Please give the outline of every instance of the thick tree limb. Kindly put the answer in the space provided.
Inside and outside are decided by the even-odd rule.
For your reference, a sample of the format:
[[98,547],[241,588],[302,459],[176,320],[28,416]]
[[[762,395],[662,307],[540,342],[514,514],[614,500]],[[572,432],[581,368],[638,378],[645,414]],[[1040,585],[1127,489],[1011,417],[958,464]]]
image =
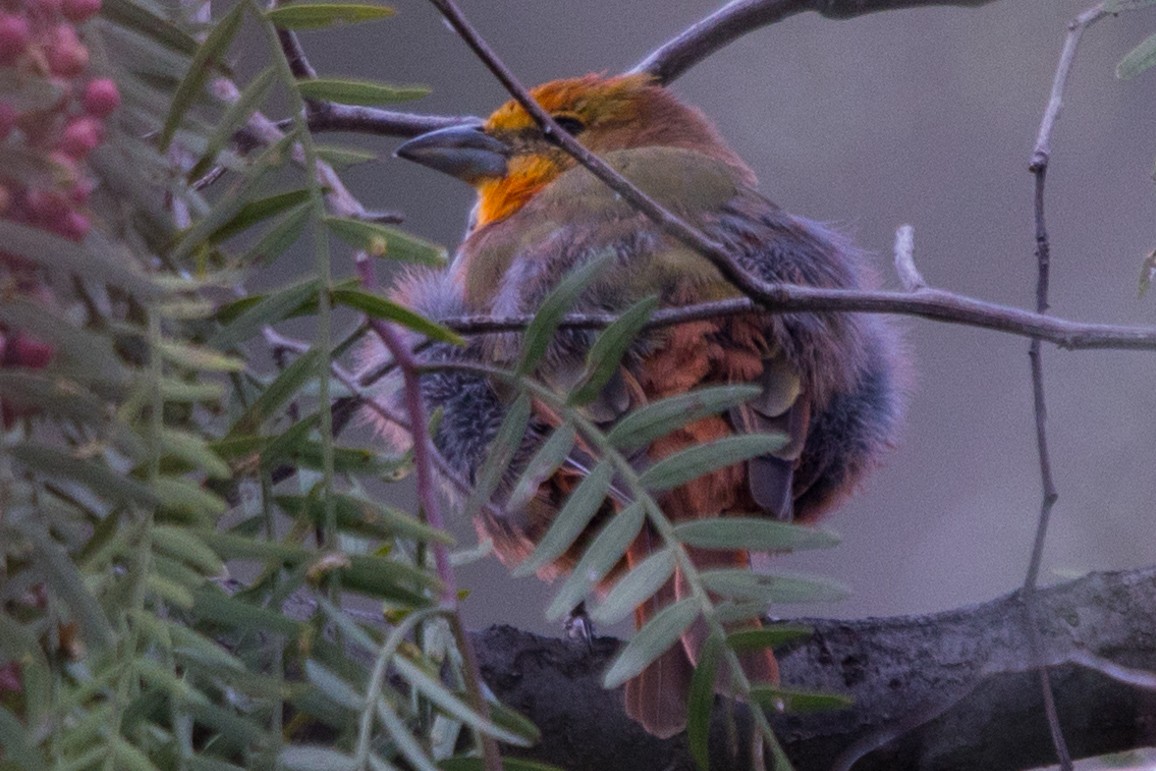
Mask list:
[[[798,770],[835,768],[876,769],[1017,769],[1054,762],[1054,753],[1040,701],[1019,592],[985,604],[934,615],[848,621],[812,619],[813,637],[780,654],[785,685],[853,696],[854,706],[838,712],[776,717],[776,729]],[[1156,744],[1156,671],[1156,567],[1120,573],[1099,573],[1039,592],[1043,654],[1052,669],[1059,714],[1074,757],[1081,757]],[[526,755],[570,769],[680,770],[693,768],[682,736],[664,742],[647,735],[623,714],[621,693],[602,691],[599,676],[617,649],[617,641],[599,637],[590,651],[582,643],[539,637],[504,626],[475,634],[483,675],[500,699],[528,715],[543,730],[543,741]],[[725,721],[717,714],[712,770],[749,769],[746,759],[729,753]],[[737,717],[740,733],[747,726],[740,707]]]

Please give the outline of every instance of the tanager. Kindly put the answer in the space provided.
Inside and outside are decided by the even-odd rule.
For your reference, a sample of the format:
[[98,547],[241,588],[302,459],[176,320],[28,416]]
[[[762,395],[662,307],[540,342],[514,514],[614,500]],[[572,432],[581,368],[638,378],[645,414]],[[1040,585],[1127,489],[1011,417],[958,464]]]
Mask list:
[[[661,495],[662,510],[673,521],[756,513],[779,520],[811,523],[845,498],[894,442],[903,411],[905,355],[900,338],[886,318],[870,314],[749,312],[651,330],[640,335],[597,397],[582,408],[588,418],[608,428],[636,407],[706,386],[749,382],[762,388],[759,396],[721,414],[700,418],[652,442],[632,460],[641,468],[681,450],[744,432],[781,432],[787,438],[780,450],[700,477]],[[463,179],[478,192],[467,234],[446,271],[413,272],[396,282],[392,297],[436,319],[470,314],[531,315],[564,276],[596,259],[604,261],[573,310],[618,314],[647,296],[656,296],[662,306],[681,306],[739,295],[711,262],[664,232],[550,141],[522,107],[511,100],[482,123],[437,130],[405,142],[396,155]],[[788,214],[758,192],[755,174],[724,142],[710,120],[644,74],[557,79],[531,91],[562,128],[674,213],[722,245],[740,267],[766,281],[832,288],[865,288],[875,282],[863,257],[846,239],[811,221]],[[473,482],[512,398],[510,387],[478,373],[451,370],[422,376],[423,398],[439,411],[434,442],[458,477]],[[667,738],[685,728],[688,684],[705,635],[701,622],[626,685],[626,711],[650,733]],[[496,509],[483,509],[476,522],[504,562],[515,565],[528,556],[593,461],[578,448],[573,463],[563,464],[518,511],[500,511],[509,484],[495,495]],[[562,391],[579,382],[596,331],[562,330],[534,374]],[[477,336],[465,349],[442,345],[425,348],[426,359],[511,365],[520,353],[518,335]],[[535,401],[531,426],[507,477],[512,479],[561,418]],[[664,587],[635,611],[638,626],[689,590],[678,570]],[[702,568],[750,566],[748,552],[690,549],[691,558]],[[743,668],[752,680],[778,682],[777,662],[770,650],[743,654]],[[662,544],[646,524],[613,577],[636,565]],[[589,535],[539,573],[546,579],[571,571]],[[601,528],[624,504],[609,497],[589,529]],[[386,356],[379,342],[370,342],[365,355],[371,364]],[[402,445],[406,432],[384,421],[381,428]]]

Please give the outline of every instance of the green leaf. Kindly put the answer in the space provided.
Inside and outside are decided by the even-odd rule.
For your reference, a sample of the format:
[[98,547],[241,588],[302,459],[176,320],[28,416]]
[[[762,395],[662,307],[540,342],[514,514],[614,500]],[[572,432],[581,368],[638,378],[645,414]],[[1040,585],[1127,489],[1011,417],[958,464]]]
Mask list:
[[280,612],[266,608],[244,600],[228,596],[214,585],[208,583],[194,593],[195,600],[194,611],[203,620],[219,622],[232,630],[256,632],[263,635],[278,634],[288,637],[295,637],[301,633],[303,625],[288,618]]
[[648,297],[632,306],[598,336],[587,355],[587,371],[569,396],[568,403],[575,406],[585,405],[599,396],[601,390],[618,370],[622,359],[658,306],[658,298]]
[[699,601],[692,597],[672,604],[662,609],[635,634],[604,676],[602,685],[606,688],[614,688],[640,673],[648,665],[672,647],[700,615]]
[[1116,76],[1121,79],[1129,79],[1156,65],[1156,33],[1142,42],[1122,58],[1116,69]]
[[384,105],[411,100],[425,96],[429,92],[428,88],[417,86],[397,87],[363,80],[318,78],[297,81],[298,90],[303,98],[366,106]]
[[319,376],[319,370],[322,365],[320,353],[317,349],[310,349],[291,363],[269,384],[265,387],[257,398],[235,422],[229,432],[229,436],[237,436],[255,431],[295,397],[306,384]]
[[557,620],[570,611],[589,594],[592,589],[623,557],[626,551],[640,532],[645,520],[645,509],[641,503],[635,503],[613,515],[594,540],[586,548],[581,558],[546,611],[547,618]]
[[461,345],[465,341],[456,333],[414,312],[383,297],[357,289],[343,289],[333,289],[332,296],[335,303],[360,310],[370,316],[394,322],[410,328],[431,339]]
[[304,668],[307,679],[323,694],[333,702],[352,711],[358,711],[364,707],[364,697],[359,693],[335,672],[312,658],[305,660]]
[[[336,494],[333,499],[334,514],[340,531],[380,538],[402,537],[422,541],[433,541],[450,544],[454,542],[453,536],[446,532],[432,527],[405,512],[382,503],[350,495]],[[325,517],[325,503],[313,496],[284,496],[275,496],[275,501],[291,516],[297,517],[303,513],[315,524],[323,524]]]
[[[485,771],[486,766],[483,759],[475,757],[460,757],[442,760],[437,767],[442,771]],[[516,758],[502,757],[502,771],[564,771],[557,766]]]
[[578,436],[573,426],[567,422],[552,433],[526,465],[505,504],[505,508],[511,512],[520,512],[537,493],[541,485],[559,469],[566,460]]
[[393,559],[371,555],[349,555],[349,565],[341,570],[341,581],[343,589],[361,593],[376,599],[387,599],[403,603],[412,607],[424,607],[430,604],[432,598],[426,593],[440,590],[440,582],[428,572],[405,564]]
[[159,550],[196,568],[205,576],[217,576],[225,574],[225,566],[215,552],[189,528],[164,525],[155,525],[151,531],[154,546]]
[[780,434],[745,434],[726,437],[709,443],[688,448],[657,462],[640,475],[640,484],[654,491],[668,490],[691,481],[711,472],[781,449],[787,441],[785,436]]
[[501,741],[518,746],[528,746],[529,741],[518,733],[509,730],[483,717],[472,710],[468,704],[446,688],[439,678],[432,676],[425,670],[404,656],[393,657],[392,664],[398,674],[450,716],[476,729]]
[[198,484],[182,477],[166,476],[158,476],[152,483],[152,489],[160,500],[162,507],[172,512],[177,512],[189,515],[203,524],[210,524],[218,517],[228,511],[228,502],[205,489]]
[[36,112],[52,108],[58,104],[65,92],[63,82],[37,76],[31,69],[9,67],[0,68],[0,91],[4,96],[5,101],[18,113]]
[[[245,340],[259,332],[263,326],[281,321],[298,311],[301,307],[312,301],[316,301],[321,285],[320,279],[313,278],[266,295],[248,299],[242,310],[213,335],[209,342],[212,347],[225,348]],[[231,316],[226,308],[222,315]]]
[[275,194],[246,203],[240,209],[230,220],[216,230],[209,236],[209,240],[215,243],[223,241],[251,227],[256,224],[309,201],[312,193],[308,188],[302,188]]
[[133,29],[161,43],[172,50],[192,57],[197,51],[197,41],[185,31],[171,22],[151,8],[146,7],[135,0],[104,0],[101,9],[101,17],[118,25]]
[[638,606],[653,596],[670,578],[674,571],[676,561],[673,549],[665,548],[652,554],[618,581],[605,598],[591,613],[591,620],[604,624],[613,624],[626,617]]
[[467,515],[471,516],[489,501],[509,468],[527,433],[531,416],[531,399],[526,393],[521,393],[509,407],[495,436],[487,449],[487,457],[481,467],[476,473],[476,482],[464,508]]
[[355,247],[363,250],[375,257],[395,258],[400,260],[439,267],[445,265],[447,258],[446,250],[438,245],[413,236],[391,226],[359,219],[328,216],[324,221],[333,233]]
[[189,107],[201,94],[207,81],[225,55],[240,26],[247,4],[239,3],[217,23],[197,50],[186,74],[173,95],[171,105],[159,138],[158,144],[162,152],[166,150]]
[[0,220],[0,240],[4,245],[4,251],[18,256],[44,268],[71,274],[122,288],[132,294],[140,301],[160,297],[161,291],[148,277],[138,271],[120,255],[110,255],[90,249],[41,229],[8,220]]
[[724,550],[775,551],[793,551],[818,548],[829,548],[838,544],[840,539],[837,535],[829,531],[807,526],[756,517],[725,517],[696,520],[675,525],[675,535],[683,543],[700,548]]
[[710,728],[710,720],[714,702],[715,687],[722,644],[717,636],[712,635],[707,638],[700,651],[691,680],[688,697],[687,740],[688,747],[698,767],[704,771],[708,771],[710,767],[709,738]]
[[552,341],[562,319],[568,313],[589,284],[610,259],[609,254],[594,259],[567,274],[543,301],[524,333],[521,358],[517,371],[517,375],[526,375],[536,367]]
[[10,768],[26,771],[39,771],[47,768],[46,761],[31,741],[32,734],[15,715],[0,704],[0,746],[4,747],[4,760],[0,760],[0,765],[8,763]]
[[33,525],[23,530],[31,549],[31,557],[35,562],[37,572],[56,596],[63,600],[78,624],[85,643],[95,648],[112,645],[117,639],[111,623],[100,604],[87,587],[85,578],[62,545],[52,538],[48,531],[39,525]]
[[81,483],[103,498],[118,502],[136,502],[148,505],[155,505],[159,500],[152,491],[138,481],[123,475],[94,460],[81,460],[54,448],[31,444],[19,444],[9,450],[12,457],[32,470],[47,476],[66,477]]
[[161,355],[166,359],[178,365],[194,370],[216,372],[239,372],[245,370],[245,361],[240,358],[224,354],[212,348],[192,344],[184,341],[162,340],[157,347]]
[[612,466],[604,461],[593,469],[572,492],[546,532],[527,559],[513,570],[513,574],[519,577],[531,575],[541,567],[560,557],[578,538],[602,506],[609,491],[613,473]]
[[164,455],[182,461],[202,470],[211,478],[226,479],[231,473],[229,466],[210,448],[203,438],[195,434],[168,427],[162,427],[160,433],[160,449]]
[[275,65],[271,65],[253,78],[216,124],[214,131],[209,137],[201,158],[189,173],[187,178],[196,180],[209,171],[219,154],[232,140],[236,133],[260,107],[275,80],[278,71]]
[[771,574],[757,573],[747,569],[737,568],[705,571],[700,576],[703,585],[709,590],[722,596],[742,601],[754,601],[771,604],[802,602],[825,602],[845,599],[849,594],[847,588],[832,579],[817,577],[807,577],[782,573]]
[[794,690],[762,685],[751,687],[750,694],[752,701],[765,709],[777,712],[802,713],[824,712],[844,709],[854,704],[853,699],[839,694]]
[[266,17],[277,26],[284,29],[301,30],[317,29],[340,24],[349,24],[381,20],[394,14],[394,9],[385,6],[345,3],[302,3],[284,4],[265,12]]
[[318,746],[301,745],[287,747],[281,750],[278,756],[278,766],[289,771],[354,771],[357,767],[353,757],[324,746]]
[[629,451],[646,446],[652,441],[698,419],[722,412],[739,405],[760,394],[762,388],[751,385],[732,385],[707,388],[666,398],[636,410],[619,421],[608,433],[607,439],[610,444],[624,451]]
[[378,154],[374,152],[355,148],[331,145],[320,145],[315,148],[319,158],[334,167],[342,168],[378,160]]
[[305,202],[289,210],[272,225],[260,238],[238,261],[243,265],[257,265],[267,263],[279,256],[300,239],[301,235],[314,212],[312,202]]

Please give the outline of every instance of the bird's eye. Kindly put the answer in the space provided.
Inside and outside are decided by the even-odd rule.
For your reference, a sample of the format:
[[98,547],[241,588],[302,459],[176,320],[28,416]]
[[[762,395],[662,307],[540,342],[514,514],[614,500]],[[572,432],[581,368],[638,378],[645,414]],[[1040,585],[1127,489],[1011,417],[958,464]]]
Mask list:
[[575,117],[566,115],[553,116],[555,122],[565,131],[572,136],[576,136],[584,130],[586,126],[581,120]]

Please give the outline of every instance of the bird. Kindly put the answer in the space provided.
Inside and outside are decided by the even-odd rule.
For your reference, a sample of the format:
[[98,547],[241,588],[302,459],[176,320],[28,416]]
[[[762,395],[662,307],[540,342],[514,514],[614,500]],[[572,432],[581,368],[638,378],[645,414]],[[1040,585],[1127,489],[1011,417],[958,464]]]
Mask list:
[[[637,407],[711,385],[745,383],[759,387],[754,399],[721,413],[699,418],[654,441],[631,460],[643,467],[690,447],[740,434],[778,431],[786,437],[780,449],[702,476],[660,496],[663,512],[674,522],[754,513],[776,520],[811,524],[848,497],[898,440],[908,388],[908,355],[895,322],[874,314],[752,311],[644,331],[631,345],[614,375],[583,411],[597,425],[610,428]],[[514,316],[533,313],[568,274],[601,260],[572,311],[619,314],[649,296],[666,308],[741,296],[716,266],[639,212],[561,149],[520,104],[511,99],[483,121],[434,130],[402,143],[395,155],[468,182],[477,193],[464,239],[445,270],[416,269],[397,280],[390,297],[436,320],[471,315]],[[860,290],[879,284],[866,256],[832,228],[784,211],[760,192],[754,171],[727,145],[710,119],[647,74],[596,74],[550,81],[529,91],[559,126],[663,206],[722,246],[737,266],[765,282]],[[438,412],[433,439],[451,475],[473,484],[512,400],[509,387],[477,370],[447,368],[422,375],[422,397]],[[704,636],[697,623],[671,648],[625,684],[625,712],[654,736],[671,737],[686,728],[688,687]],[[519,511],[485,506],[475,522],[505,564],[517,565],[527,558],[592,462],[580,444]],[[557,335],[534,373],[543,382],[563,390],[578,381],[596,332],[563,329]],[[518,358],[518,334],[475,336],[463,347],[438,342],[423,349],[426,360],[510,364]],[[559,423],[559,416],[535,402],[528,429],[510,465],[510,480]],[[548,581],[572,570],[591,534],[625,505],[611,495],[576,546],[537,572]],[[678,572],[634,613],[638,627],[688,591]],[[604,586],[651,554],[660,541],[646,524]],[[778,665],[772,651],[743,653],[742,666],[751,680],[778,683]],[[698,567],[750,567],[751,553],[689,549]],[[382,433],[398,447],[410,440],[406,428],[378,419]],[[388,355],[377,340],[363,348],[363,366],[378,366]],[[383,399],[400,405],[398,378],[375,385]]]

